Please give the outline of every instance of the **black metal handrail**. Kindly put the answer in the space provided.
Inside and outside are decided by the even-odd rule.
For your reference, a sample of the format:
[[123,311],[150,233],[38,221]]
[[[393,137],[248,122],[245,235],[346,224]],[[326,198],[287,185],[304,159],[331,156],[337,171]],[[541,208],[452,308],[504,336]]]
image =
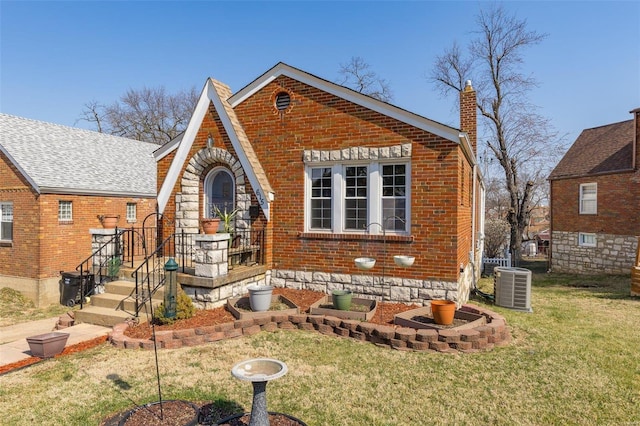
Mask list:
[[[142,305],[151,300],[156,291],[163,285],[165,281],[164,266],[161,261],[161,258],[175,256],[175,234],[172,234],[163,241],[131,274],[135,281],[135,316],[138,316]],[[146,283],[146,293],[144,287]]]
[[[112,277],[116,276],[122,263],[122,247],[121,243],[122,235],[127,230],[119,230],[116,228],[114,235],[97,249],[88,257],[81,262],[75,269],[80,273],[80,308],[83,309],[84,299],[87,293],[86,282],[91,274],[95,284],[102,284],[106,277]],[[97,258],[98,260],[97,265],[95,259]],[[110,247],[114,247],[113,251]]]
[[155,250],[157,239],[157,231],[156,227],[143,227],[139,228],[133,227],[124,229],[122,241],[123,252],[122,256],[123,263],[128,264],[132,267],[134,267],[135,258],[146,258],[148,253]]
[[[171,235],[157,245],[158,235],[156,228],[130,228],[116,228],[114,235],[107,241],[103,243],[89,256],[82,261],[76,268],[81,277],[81,295],[85,296],[90,289],[86,288],[90,279],[95,280],[95,284],[102,285],[106,279],[116,277],[121,266],[127,264],[135,268],[135,258],[143,259],[142,264],[136,268],[132,275],[136,280],[136,316],[139,312],[139,303],[142,287],[146,283],[150,294],[145,295],[152,296],[160,285],[164,278],[163,267],[160,263],[160,259],[174,257],[182,273],[189,273],[194,266],[196,233],[187,233],[183,231]],[[264,244],[265,234],[264,229],[235,229],[230,239],[228,260],[230,268],[234,264],[264,264]],[[80,305],[82,309],[84,302],[84,297],[80,297]],[[152,290],[149,284],[154,281],[156,286]],[[146,254],[155,247],[150,255]],[[144,277],[140,274],[145,273]]]

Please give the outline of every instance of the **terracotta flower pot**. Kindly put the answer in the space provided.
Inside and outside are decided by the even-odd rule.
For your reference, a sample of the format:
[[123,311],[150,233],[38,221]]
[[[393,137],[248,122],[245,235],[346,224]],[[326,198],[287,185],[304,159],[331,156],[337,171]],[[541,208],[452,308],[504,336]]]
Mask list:
[[219,218],[206,218],[201,220],[203,231],[206,234],[215,234],[218,232],[220,220]]
[[103,227],[106,229],[111,229],[116,228],[119,219],[119,215],[102,215],[97,217],[101,220],[101,222]]
[[437,324],[444,325],[449,325],[453,323],[456,307],[455,302],[448,300],[432,300],[431,305],[432,315],[434,320]]

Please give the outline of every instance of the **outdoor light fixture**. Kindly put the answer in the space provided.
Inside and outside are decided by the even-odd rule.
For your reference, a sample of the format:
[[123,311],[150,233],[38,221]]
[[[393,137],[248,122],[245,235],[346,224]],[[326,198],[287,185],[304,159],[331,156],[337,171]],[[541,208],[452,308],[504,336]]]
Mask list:
[[207,146],[208,148],[212,148],[214,143],[214,140],[210,132],[208,135],[207,142]]

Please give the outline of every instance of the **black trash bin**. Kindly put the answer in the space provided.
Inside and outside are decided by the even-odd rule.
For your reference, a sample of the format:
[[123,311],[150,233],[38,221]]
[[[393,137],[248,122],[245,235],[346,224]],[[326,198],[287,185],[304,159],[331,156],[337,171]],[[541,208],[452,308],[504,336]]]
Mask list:
[[82,274],[76,271],[70,272],[61,272],[60,288],[60,304],[71,307],[80,302],[82,297],[93,294],[95,287],[95,279],[93,274],[86,273]]

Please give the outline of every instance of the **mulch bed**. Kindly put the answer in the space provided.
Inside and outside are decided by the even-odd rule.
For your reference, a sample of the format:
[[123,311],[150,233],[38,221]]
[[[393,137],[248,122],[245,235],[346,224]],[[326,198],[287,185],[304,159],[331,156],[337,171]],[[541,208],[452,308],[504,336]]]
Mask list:
[[[188,329],[231,322],[235,320],[234,316],[224,307],[219,307],[214,309],[198,310],[192,318],[177,321],[169,325],[155,325],[156,331],[165,330],[175,330]],[[325,293],[309,290],[301,290],[285,288],[274,288],[273,293],[283,295],[298,306],[301,313],[308,313],[311,305],[327,295]],[[393,317],[397,314],[409,310],[418,308],[420,306],[395,303],[379,302],[375,316],[369,322],[378,324],[393,325]],[[91,340],[66,347],[61,354],[55,355],[56,358],[85,350],[99,345],[107,341],[107,336],[102,336]],[[151,327],[147,322],[126,328],[125,335],[132,338],[150,339],[152,335]],[[0,375],[40,362],[43,359],[36,357],[31,357],[11,364],[0,366]]]
[[[158,325],[154,326],[156,331],[163,331],[190,329],[206,326],[210,326],[235,321],[234,317],[224,306],[212,309],[198,310],[192,318],[177,321],[172,324]],[[325,293],[309,290],[301,290],[286,288],[274,288],[273,294],[278,295],[282,295],[294,303],[299,307],[301,313],[308,313],[310,306],[327,295]],[[393,319],[396,314],[421,307],[417,305],[408,305],[401,303],[393,303],[379,302],[375,315],[369,322],[377,324],[388,325],[393,325]],[[124,333],[127,337],[142,339],[150,339],[152,335],[152,326],[148,323],[143,323],[138,325],[128,327]]]

